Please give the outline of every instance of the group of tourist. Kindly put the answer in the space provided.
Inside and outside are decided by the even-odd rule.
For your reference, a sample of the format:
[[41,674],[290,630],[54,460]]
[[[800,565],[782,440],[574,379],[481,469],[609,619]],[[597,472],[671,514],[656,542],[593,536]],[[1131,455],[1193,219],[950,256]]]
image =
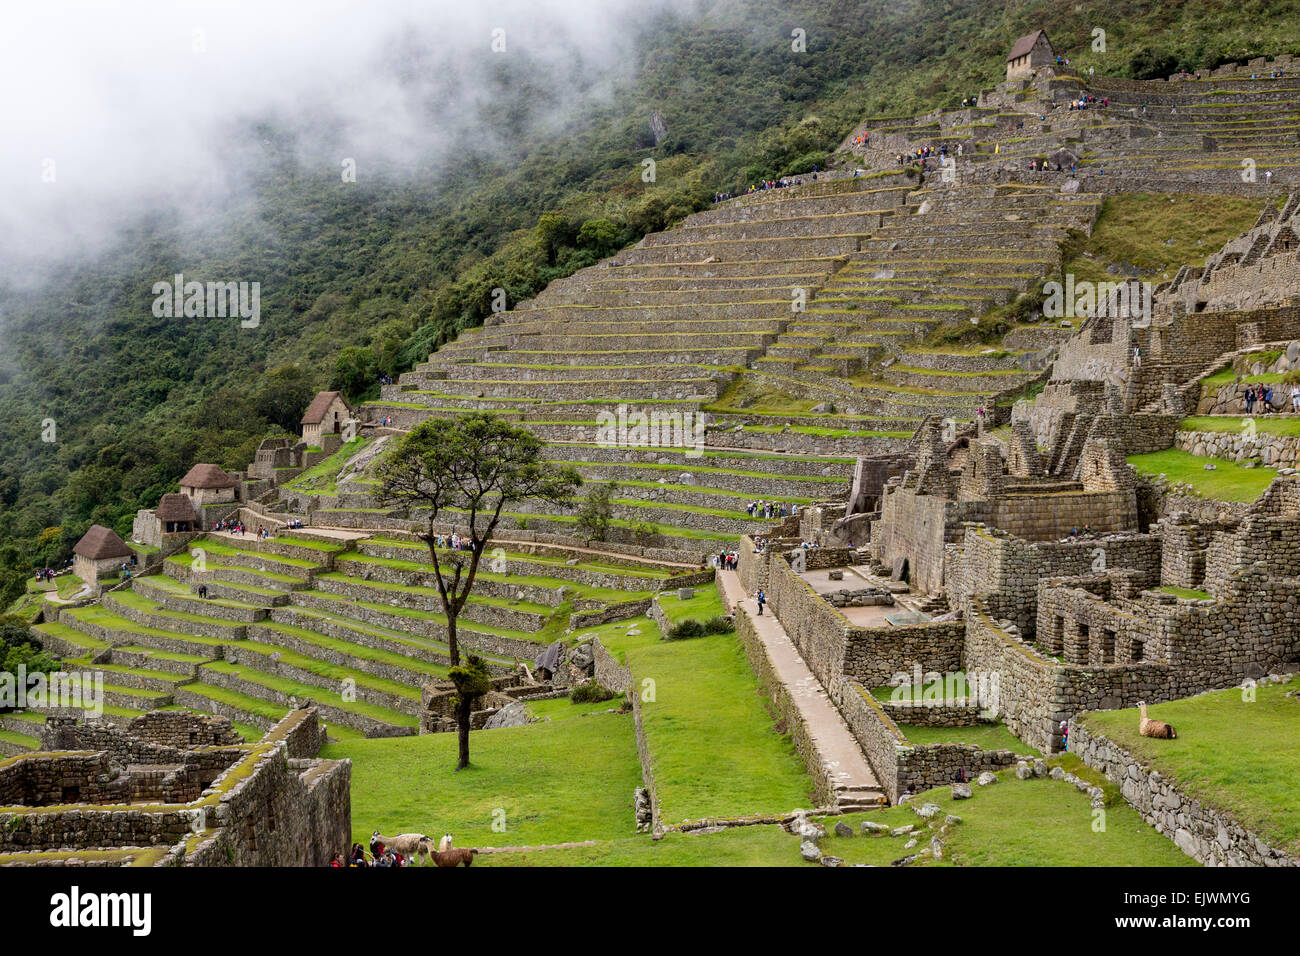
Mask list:
[[[49,568],[39,569],[35,572],[35,580],[38,582],[52,582],[54,577],[56,576],[56,572]],[[72,560],[68,559],[68,567],[71,567]]]
[[467,536],[460,536],[456,531],[448,535],[438,535],[436,547],[439,549],[448,549],[456,551],[470,551],[473,549],[472,540]]
[[1086,109],[1099,103],[1103,107],[1109,107],[1109,97],[1103,97],[1099,101],[1097,97],[1090,94],[1086,94],[1077,99],[1071,100],[1068,107],[1069,111],[1081,111]]
[[384,427],[391,427],[393,423],[393,418],[390,416],[385,416],[381,418],[380,425]]
[[[802,185],[804,180],[800,177],[783,177],[775,180],[764,180],[748,187],[746,194],[751,194],[762,191]],[[814,170],[810,177],[815,182],[818,177],[818,167],[814,164]],[[726,198],[731,198],[730,194],[718,194]],[[715,199],[716,202],[722,199]]]
[[346,859],[342,853],[335,854],[329,865],[333,867],[397,867],[410,866],[412,861],[393,851],[386,848],[381,841],[374,841],[369,855],[361,843],[355,841]]
[[859,135],[854,138],[853,143],[856,146],[864,147],[869,146],[870,140],[870,131]]
[[[1271,385],[1263,383],[1258,385],[1249,384],[1244,392],[1243,399],[1247,414],[1254,414],[1255,405],[1259,404],[1261,414],[1277,413],[1278,409],[1274,403],[1274,395]],[[1293,412],[1300,413],[1300,383],[1296,383],[1291,386],[1289,395]]]
[[[249,534],[248,527],[241,522],[233,519],[224,519],[213,524],[212,531],[225,531],[237,536],[244,536]],[[269,540],[272,536],[270,530],[263,526],[259,526],[254,535],[260,540]],[[301,522],[298,522],[298,527],[301,527]],[[290,527],[294,527],[291,522]]]
[[770,520],[797,514],[797,504],[760,500],[747,502],[747,510],[749,517]]
[[[1029,165],[1029,170],[1041,172],[1051,171],[1053,167],[1046,159],[1039,161],[1031,158]],[[1075,174],[1077,167],[1077,163],[1071,163],[1068,170],[1071,175]],[[1059,172],[1065,171],[1059,161],[1054,165],[1054,171]]]
[[717,554],[712,556],[712,565],[715,570],[735,570],[738,565],[738,552],[733,550],[722,550]]
[[1071,530],[1071,539],[1087,538],[1096,537],[1095,532],[1090,528],[1090,524],[1085,524],[1084,528],[1081,530],[1076,527]]
[[291,518],[287,523],[287,527],[291,529],[302,529],[304,526],[301,520],[297,518]]
[[381,386],[385,385],[389,385],[393,384],[393,380],[390,376],[385,373],[381,373],[379,377],[379,383]]

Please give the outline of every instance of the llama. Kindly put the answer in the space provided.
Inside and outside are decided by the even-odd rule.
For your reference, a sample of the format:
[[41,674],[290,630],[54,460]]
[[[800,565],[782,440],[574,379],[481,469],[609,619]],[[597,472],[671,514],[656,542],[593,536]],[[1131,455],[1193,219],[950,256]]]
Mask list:
[[383,837],[377,829],[372,835],[371,842],[372,850],[376,841],[382,842],[386,848],[400,854],[408,860],[414,861],[418,855],[421,859],[423,864],[434,851],[432,840],[426,835],[410,833],[400,834],[391,838]]
[[442,852],[452,849],[453,835],[448,833],[442,836],[437,849]]
[[1170,724],[1164,722],[1151,719],[1148,716],[1145,702],[1139,701],[1138,706],[1140,712],[1139,731],[1142,736],[1163,739],[1176,739],[1176,733]]
[[479,853],[479,849],[449,849],[445,851],[431,851],[432,858],[438,867],[455,867],[462,864],[467,868],[471,866],[473,857]]

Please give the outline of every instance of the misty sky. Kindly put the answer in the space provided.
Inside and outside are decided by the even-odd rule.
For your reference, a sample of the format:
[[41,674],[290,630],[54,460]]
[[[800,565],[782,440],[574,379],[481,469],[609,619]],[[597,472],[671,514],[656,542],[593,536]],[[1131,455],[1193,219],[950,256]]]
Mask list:
[[[359,179],[376,166],[424,162],[467,131],[490,144],[493,130],[477,128],[483,77],[510,55],[545,64],[557,115],[578,108],[572,97],[575,76],[598,84],[625,67],[635,26],[663,7],[688,8],[689,0],[268,0],[44,0],[8,6],[0,46],[4,148],[0,150],[0,268],[19,284],[61,257],[100,249],[132,215],[161,208],[198,209],[206,198],[239,190],[241,156],[249,156],[248,120],[267,119],[299,136],[303,162],[336,168],[345,157],[356,159]],[[495,29],[504,29],[505,53],[491,51]]]

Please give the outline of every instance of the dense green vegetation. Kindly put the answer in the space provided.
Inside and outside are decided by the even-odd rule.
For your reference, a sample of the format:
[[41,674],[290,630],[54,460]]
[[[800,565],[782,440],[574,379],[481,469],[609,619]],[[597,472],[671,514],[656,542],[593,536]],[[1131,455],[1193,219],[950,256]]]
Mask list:
[[[188,228],[183,217],[148,213],[97,261],[67,264],[35,293],[0,286],[5,326],[0,371],[0,538],[0,606],[19,598],[28,569],[61,563],[92,521],[126,532],[136,508],[153,505],[196,460],[242,469],[267,432],[293,429],[313,390],[334,385],[356,400],[375,396],[379,373],[396,374],[492,311],[497,288],[509,305],[620,247],[762,177],[810,169],[865,117],[904,114],[957,103],[1000,80],[1007,47],[1017,35],[1045,26],[1060,51],[1109,75],[1149,76],[1261,54],[1300,51],[1298,2],[1188,0],[1155,6],[1127,0],[1073,6],[1033,0],[992,8],[979,2],[826,4],[805,0],[714,0],[687,15],[663,13],[642,32],[625,77],[608,88],[593,76],[591,100],[566,123],[553,123],[537,64],[515,59],[483,94],[482,121],[498,135],[460,144],[451,162],[377,171],[352,183],[341,183],[337,168],[303,164],[295,131],[260,125],[246,132],[260,145],[247,196],[202,230]],[[251,330],[234,321],[154,317],[152,284],[178,272],[199,280],[232,278],[261,282],[263,320]],[[1107,29],[1107,53],[1088,52],[1095,26]],[[647,124],[656,110],[669,130],[656,145]],[[806,30],[807,52],[791,52],[793,29]],[[645,158],[657,162],[653,182],[641,178]]]

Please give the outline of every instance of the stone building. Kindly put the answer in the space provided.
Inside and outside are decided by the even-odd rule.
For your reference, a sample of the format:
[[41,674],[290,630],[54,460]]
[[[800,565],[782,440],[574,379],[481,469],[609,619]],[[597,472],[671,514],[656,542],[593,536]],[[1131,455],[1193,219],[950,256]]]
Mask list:
[[45,728],[41,750],[0,760],[0,866],[65,865],[90,858],[99,866],[322,866],[348,849],[351,836],[350,761],[317,758],[326,735],[316,707],[292,710],[257,743],[246,743],[231,729],[229,719],[181,712],[155,712],[138,717],[122,728],[107,720],[83,723],[55,716]]
[[237,480],[215,464],[201,463],[193,466],[180,481],[180,490],[200,513],[205,506],[232,503],[236,501]]
[[316,395],[301,420],[303,440],[311,447],[322,447],[325,435],[341,435],[344,423],[352,417],[351,409],[339,391],[322,391]]
[[101,575],[111,575],[118,571],[123,563],[132,563],[135,555],[131,549],[115,531],[101,525],[93,525],[74,546],[73,571],[74,575],[93,588]]
[[1037,68],[1051,64],[1055,61],[1056,54],[1045,31],[1041,29],[1017,39],[1007,57],[1006,80],[1029,79]]

